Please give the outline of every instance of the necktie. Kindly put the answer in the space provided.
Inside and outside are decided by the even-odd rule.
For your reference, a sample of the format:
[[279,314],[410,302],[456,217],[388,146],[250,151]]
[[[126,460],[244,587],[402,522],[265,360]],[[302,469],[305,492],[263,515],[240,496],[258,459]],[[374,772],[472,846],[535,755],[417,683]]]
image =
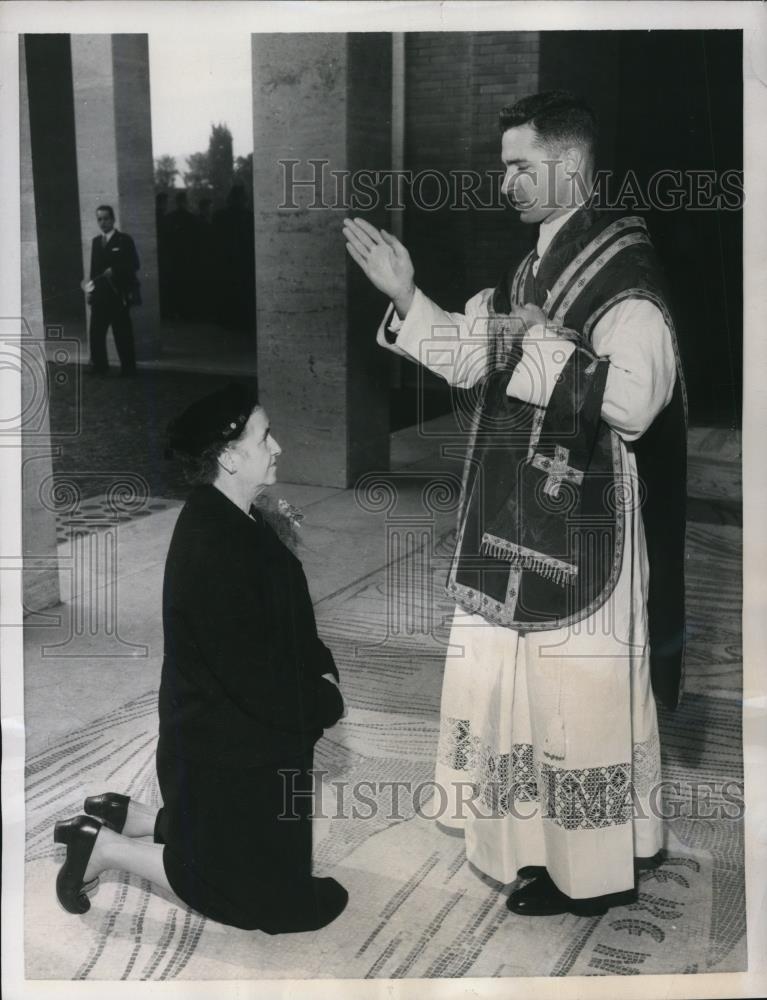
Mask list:
[[535,258],[536,266],[536,271],[533,277],[533,285],[535,296],[535,304],[543,309],[545,301],[548,299],[549,290],[545,274],[541,276],[540,267],[540,258],[536,252]]
[[534,302],[536,298],[536,272],[539,261],[539,257],[536,248],[533,252],[527,278],[523,289],[522,290],[524,303]]

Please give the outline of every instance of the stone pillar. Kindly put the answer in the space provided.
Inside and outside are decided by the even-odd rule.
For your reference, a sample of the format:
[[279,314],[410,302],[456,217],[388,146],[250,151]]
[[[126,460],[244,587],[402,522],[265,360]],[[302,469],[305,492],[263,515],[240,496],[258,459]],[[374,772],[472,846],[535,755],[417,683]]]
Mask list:
[[58,574],[55,517],[52,509],[43,502],[41,486],[52,474],[51,447],[45,355],[45,333],[43,317],[32,164],[28,92],[24,40],[20,36],[20,163],[21,227],[21,294],[22,316],[20,336],[22,429],[22,540],[24,561],[23,596],[25,612],[41,610],[60,603]]
[[81,286],[82,270],[80,214],[76,156],[70,37],[66,34],[26,34],[25,39],[25,58],[26,62],[39,261],[45,327],[63,327],[67,336],[78,336],[85,328],[85,302]]
[[[346,254],[341,228],[345,212],[343,195],[338,200],[332,171],[389,170],[391,166],[391,42],[389,34],[253,34],[254,186],[258,375],[259,391],[284,452],[280,462],[281,477],[288,481],[348,487],[364,472],[389,468],[388,357],[375,343],[375,331],[386,304]],[[304,185],[286,193],[286,176],[298,181],[313,175],[309,160],[327,160],[313,169],[326,180],[324,195]],[[363,213],[373,224],[389,227],[389,212],[380,209]],[[286,160],[300,161],[291,168],[281,165]]]
[[95,219],[95,208],[102,203],[111,204],[115,210],[118,228],[128,233],[135,241],[141,263],[139,274],[143,304],[132,311],[138,359],[154,357],[160,354],[160,324],[156,229],[154,201],[154,171],[151,137],[148,41],[147,35],[73,35],[71,39],[76,141],[84,274],[89,274],[91,240],[98,232]]

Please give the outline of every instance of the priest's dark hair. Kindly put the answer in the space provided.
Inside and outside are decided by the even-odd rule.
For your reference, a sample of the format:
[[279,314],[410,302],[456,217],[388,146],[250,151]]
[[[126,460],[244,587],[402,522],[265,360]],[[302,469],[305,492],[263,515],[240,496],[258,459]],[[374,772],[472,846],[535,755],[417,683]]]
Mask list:
[[570,92],[562,90],[551,90],[531,95],[503,108],[499,114],[499,127],[502,134],[510,128],[530,124],[544,144],[559,147],[574,144],[587,148],[593,153],[596,146],[598,131],[597,119],[593,110],[584,100]]
[[103,211],[109,213],[113,221],[115,220],[115,214],[114,210],[112,206],[108,204],[102,204],[96,207],[96,213]]

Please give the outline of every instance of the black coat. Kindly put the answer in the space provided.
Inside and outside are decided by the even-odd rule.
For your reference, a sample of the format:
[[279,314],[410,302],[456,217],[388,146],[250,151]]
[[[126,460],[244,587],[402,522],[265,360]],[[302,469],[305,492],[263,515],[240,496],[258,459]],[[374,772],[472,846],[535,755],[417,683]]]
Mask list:
[[[109,304],[114,301],[124,302],[127,295],[135,289],[138,281],[137,275],[140,265],[139,259],[133,239],[128,234],[115,230],[105,247],[101,235],[93,237],[91,249],[90,280],[95,282],[94,297],[94,304]],[[101,277],[107,268],[113,269],[110,278]]]
[[338,721],[344,708],[339,689],[321,674],[339,676],[331,653],[318,637],[312,604],[301,562],[282,542],[260,513],[248,516],[216,488],[208,484],[194,489],[178,518],[167,557],[163,592],[164,658],[159,701],[161,750],[181,759],[224,765],[253,765],[274,762],[311,750],[324,729]]

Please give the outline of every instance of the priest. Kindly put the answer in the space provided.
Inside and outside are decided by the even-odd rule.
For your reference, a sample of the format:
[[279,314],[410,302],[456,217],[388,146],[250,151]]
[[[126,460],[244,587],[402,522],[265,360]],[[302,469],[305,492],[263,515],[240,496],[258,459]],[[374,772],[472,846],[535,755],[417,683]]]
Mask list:
[[454,386],[472,389],[476,402],[465,463],[456,546],[446,585],[456,604],[444,674],[436,778],[451,804],[441,821],[464,831],[468,860],[502,884],[526,879],[506,900],[513,913],[598,915],[635,900],[637,872],[662,858],[663,830],[659,806],[660,754],[655,697],[675,709],[683,686],[686,397],[677,342],[663,277],[643,218],[597,207],[592,197],[596,120],[587,104],[566,92],[545,92],[521,100],[500,112],[501,156],[505,170],[503,189],[523,223],[538,226],[536,247],[499,281],[467,301],[463,314],[445,312],[416,286],[410,254],[396,238],[358,218],[344,221],[347,251],[374,285],[392,299],[377,336],[380,345],[425,366]]

